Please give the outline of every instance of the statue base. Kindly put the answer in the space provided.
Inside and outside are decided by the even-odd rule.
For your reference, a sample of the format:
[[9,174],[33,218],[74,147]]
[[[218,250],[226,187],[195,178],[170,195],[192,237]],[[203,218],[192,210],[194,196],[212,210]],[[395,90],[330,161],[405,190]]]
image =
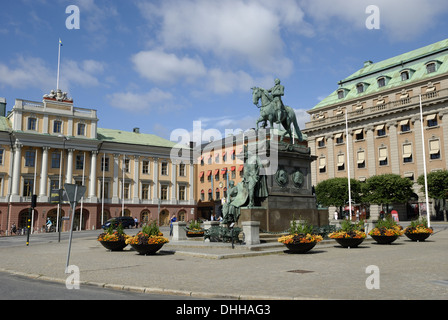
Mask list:
[[257,207],[250,208],[244,207],[240,207],[240,216],[238,224],[242,226],[242,222],[251,221],[260,221],[260,230],[271,232],[280,232],[289,230],[291,221],[296,220],[306,220],[311,224],[316,226],[329,225],[327,211],[317,210],[315,197],[312,192],[311,175],[311,163],[318,158],[309,154],[309,149],[301,148],[284,148],[279,145],[278,154],[278,169],[276,173],[268,176],[266,180],[269,197],[263,199],[259,199],[256,202]]

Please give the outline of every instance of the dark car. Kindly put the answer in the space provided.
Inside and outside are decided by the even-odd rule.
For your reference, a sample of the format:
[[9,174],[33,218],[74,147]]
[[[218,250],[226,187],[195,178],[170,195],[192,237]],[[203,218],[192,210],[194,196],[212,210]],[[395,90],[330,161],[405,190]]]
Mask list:
[[114,229],[118,227],[119,224],[122,224],[123,228],[128,228],[133,227],[135,226],[135,222],[133,218],[131,217],[125,216],[121,216],[123,217],[118,217],[110,219],[105,223],[103,224],[102,228],[105,229],[109,228],[112,223]]

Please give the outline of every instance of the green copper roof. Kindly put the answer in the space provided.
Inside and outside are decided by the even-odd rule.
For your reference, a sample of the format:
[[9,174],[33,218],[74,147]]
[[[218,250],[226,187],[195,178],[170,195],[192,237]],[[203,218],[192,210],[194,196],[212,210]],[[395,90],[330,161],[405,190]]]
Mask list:
[[[366,95],[374,93],[380,94],[384,91],[395,87],[411,83],[415,81],[433,77],[448,72],[448,38],[436,43],[375,63],[365,65],[364,67],[338,83],[340,87],[315,106],[313,110],[337,103],[348,101],[354,99],[359,99]],[[426,63],[433,60],[437,61],[438,66],[436,72],[426,73]],[[410,69],[411,73],[411,78],[402,82],[400,72],[405,69]],[[377,79],[382,76],[386,77],[386,85],[382,87],[378,87]],[[367,86],[363,93],[358,93],[356,85],[362,82]],[[345,89],[346,94],[344,98],[338,99],[338,90]]]
[[173,148],[176,144],[176,143],[157,136],[152,134],[145,134],[141,133],[129,132],[120,130],[97,128],[97,135],[98,139],[107,142],[111,142],[127,144],[142,145],[151,146]]
[[5,117],[0,117],[0,131],[10,131],[11,127],[10,120]]

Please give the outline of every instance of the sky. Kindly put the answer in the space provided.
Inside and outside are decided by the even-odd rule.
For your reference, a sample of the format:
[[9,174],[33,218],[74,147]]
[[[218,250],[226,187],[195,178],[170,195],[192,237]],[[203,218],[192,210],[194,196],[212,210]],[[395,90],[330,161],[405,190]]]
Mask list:
[[131,131],[137,126],[142,133],[155,134],[167,139],[176,140],[172,133],[180,129],[192,132],[195,124],[203,130],[215,129],[225,135],[226,130],[244,130],[255,127],[260,112],[252,102],[252,87],[257,86],[268,89],[274,86],[274,79],[279,78],[285,87],[284,103],[295,110],[300,128],[304,128],[310,117],[306,111],[337,89],[337,83],[363,67],[364,60],[377,62],[448,38],[448,1],[440,0],[232,0],[0,0],[0,96],[7,99],[7,111],[12,109],[16,99],[41,101],[44,94],[56,89],[57,81],[59,39],[61,39],[60,88],[73,98],[75,107],[98,110],[98,127]]

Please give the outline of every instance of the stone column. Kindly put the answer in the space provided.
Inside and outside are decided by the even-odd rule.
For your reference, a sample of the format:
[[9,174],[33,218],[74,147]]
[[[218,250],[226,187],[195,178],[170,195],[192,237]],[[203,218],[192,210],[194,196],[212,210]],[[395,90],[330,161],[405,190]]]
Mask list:
[[173,204],[177,204],[177,167],[176,163],[172,162],[171,168],[172,166],[171,175],[171,182],[172,186],[171,193],[171,203]]
[[326,141],[327,151],[327,162],[328,174],[328,178],[334,178],[335,176],[335,160],[334,149],[333,136],[329,135],[324,138],[328,141]]
[[90,171],[89,198],[94,199],[96,199],[96,191],[97,181],[96,176],[97,164],[97,160],[98,150],[97,152],[96,150],[91,152],[91,166]]
[[366,165],[368,169],[369,178],[375,175],[376,175],[376,166],[377,168],[378,164],[376,161],[376,155],[378,151],[375,149],[374,136],[374,129],[371,125],[365,129],[366,133],[367,147],[367,161]]
[[154,158],[153,161],[154,161],[153,164],[153,204],[158,204],[159,195],[158,194],[158,174],[159,176],[158,167],[158,158]]
[[119,158],[120,155],[118,154],[114,154],[113,157],[114,157],[113,174],[113,188],[112,203],[119,203],[118,190],[118,184],[119,179],[118,178]]
[[73,174],[73,154],[75,150],[73,149],[68,149],[67,164],[66,183],[68,184],[72,184]]
[[140,157],[138,156],[134,156],[134,174],[133,181],[134,179],[133,190],[133,203],[138,204],[139,202],[139,187],[138,189],[139,183],[139,169]]
[[21,148],[24,146],[17,141],[15,144],[15,150],[13,172],[12,188],[11,193],[12,198],[11,199],[12,202],[20,201],[19,190],[21,178]]
[[189,204],[194,205],[194,166],[192,161],[189,165]]
[[399,156],[399,150],[397,132],[397,123],[395,122],[391,122],[393,123],[388,123],[386,127],[388,128],[390,141],[390,156],[392,173],[395,174],[400,175],[400,163],[402,160]]
[[[48,170],[48,152],[50,148],[48,147],[43,147],[42,160],[41,176],[40,179],[39,197],[46,197],[47,195],[47,190]],[[48,202],[43,199],[42,198],[42,202]]]

